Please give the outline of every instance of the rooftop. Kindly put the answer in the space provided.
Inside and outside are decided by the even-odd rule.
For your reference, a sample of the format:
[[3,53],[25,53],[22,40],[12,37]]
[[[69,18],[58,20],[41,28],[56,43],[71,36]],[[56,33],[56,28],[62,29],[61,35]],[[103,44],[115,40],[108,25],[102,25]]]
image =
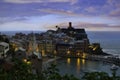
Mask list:
[[9,46],[9,44],[5,42],[0,42],[1,47],[2,46],[6,46],[4,47]]

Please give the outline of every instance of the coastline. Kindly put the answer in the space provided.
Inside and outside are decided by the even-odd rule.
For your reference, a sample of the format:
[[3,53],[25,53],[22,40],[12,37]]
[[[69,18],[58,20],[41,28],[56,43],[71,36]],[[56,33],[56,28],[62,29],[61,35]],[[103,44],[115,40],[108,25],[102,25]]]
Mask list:
[[45,61],[44,60],[42,65],[43,69],[46,69],[49,65],[51,63],[55,61],[56,60],[60,59],[61,57],[56,56],[53,58],[49,58],[51,59],[47,58],[49,59]]
[[45,61],[43,60],[42,68],[43,70],[47,69],[50,64],[55,61],[62,58],[78,58],[87,60],[92,61],[99,61],[104,63],[108,63],[112,65],[114,64],[115,65],[120,67],[120,58],[117,58],[110,54],[106,53],[103,54],[105,55],[90,55],[85,58],[80,57],[76,57],[68,56],[70,57],[66,56],[56,56],[53,58],[49,58]]

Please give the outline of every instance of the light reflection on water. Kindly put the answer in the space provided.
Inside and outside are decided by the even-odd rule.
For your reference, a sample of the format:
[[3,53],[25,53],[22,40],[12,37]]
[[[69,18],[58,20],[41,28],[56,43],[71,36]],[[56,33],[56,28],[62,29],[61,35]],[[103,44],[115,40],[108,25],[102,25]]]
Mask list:
[[67,64],[70,64],[71,60],[70,58],[67,58]]
[[[107,72],[110,76],[111,74],[112,73],[110,69],[112,65],[110,64],[104,63],[97,61],[91,61],[83,59],[77,58],[67,58],[63,59],[57,60],[56,64],[57,63],[58,70],[59,69],[61,74],[72,74],[76,76],[77,77],[81,77],[84,73],[85,72],[101,71]],[[120,66],[117,72],[117,75],[120,75]]]
[[82,63],[85,64],[85,59],[82,59]]
[[77,71],[75,72],[79,73],[80,69],[80,58],[77,58],[77,62],[76,65],[77,63],[76,69],[77,67]]

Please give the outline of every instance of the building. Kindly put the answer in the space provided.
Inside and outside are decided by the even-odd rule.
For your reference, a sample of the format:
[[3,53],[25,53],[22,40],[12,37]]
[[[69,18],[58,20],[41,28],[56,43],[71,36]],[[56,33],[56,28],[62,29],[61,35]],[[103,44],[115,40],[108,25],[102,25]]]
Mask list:
[[[63,33],[70,38],[67,40],[68,42],[69,43],[65,44],[66,41],[63,43],[56,44],[56,49],[57,53],[61,54],[60,53],[62,54],[60,55],[64,55],[61,53],[65,53],[69,52],[68,49],[71,48],[70,50],[72,51],[70,51],[72,55],[73,53],[76,55],[79,53],[87,52],[89,44],[89,40],[85,31],[85,29],[77,29],[73,27],[72,28],[72,24],[70,21],[69,24],[68,28],[58,28],[56,32],[58,32],[60,34],[61,33]],[[70,40],[71,37],[72,40]],[[72,42],[72,46],[71,44]],[[68,41],[69,40],[71,41]],[[71,46],[68,46],[69,45]]]
[[9,44],[5,42],[0,42],[0,58],[6,57],[8,55],[6,54],[9,50]]
[[39,51],[42,53],[42,56],[49,54],[52,54],[54,52],[55,48],[55,43],[54,45],[53,40],[43,40],[40,42],[38,42]]
[[103,53],[102,49],[100,45],[100,43],[92,43],[89,47],[89,52],[93,54],[102,54]]
[[88,39],[87,35],[85,31],[85,29],[76,29],[73,27],[72,26],[72,22],[69,22],[69,24],[68,28],[63,28],[59,29],[62,30],[60,31],[66,34],[71,37],[75,38],[75,40],[79,40]]
[[31,37],[31,39],[29,43],[29,47],[27,48],[29,48],[27,54],[27,59],[29,60],[28,63],[30,60],[31,65],[32,63],[32,68],[35,74],[37,74],[41,73],[42,67],[42,54],[40,53],[38,44],[36,40],[36,38],[34,34],[35,33],[31,33],[33,34]]
[[69,52],[71,45],[66,43],[59,43],[55,45],[57,46],[56,47],[57,55],[62,56],[67,56],[68,53],[69,55]]

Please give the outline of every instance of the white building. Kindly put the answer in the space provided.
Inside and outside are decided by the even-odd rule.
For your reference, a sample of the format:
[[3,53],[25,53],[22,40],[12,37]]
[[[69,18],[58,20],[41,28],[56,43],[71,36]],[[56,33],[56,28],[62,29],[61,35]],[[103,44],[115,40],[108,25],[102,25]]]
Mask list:
[[5,42],[0,42],[0,58],[5,57],[6,57],[6,54],[9,50],[9,44]]

